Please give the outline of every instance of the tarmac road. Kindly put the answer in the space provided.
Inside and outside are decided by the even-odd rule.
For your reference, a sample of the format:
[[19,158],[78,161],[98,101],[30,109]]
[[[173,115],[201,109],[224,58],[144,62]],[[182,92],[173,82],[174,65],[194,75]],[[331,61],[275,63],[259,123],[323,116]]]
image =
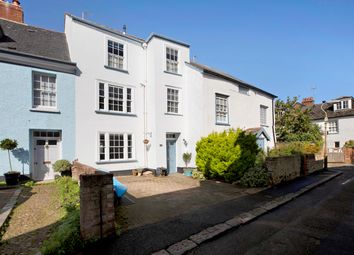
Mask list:
[[308,192],[285,205],[270,212],[262,216],[251,223],[232,230],[217,239],[202,244],[188,254],[292,254],[354,254],[354,166],[337,168],[336,169],[343,171],[342,175]]

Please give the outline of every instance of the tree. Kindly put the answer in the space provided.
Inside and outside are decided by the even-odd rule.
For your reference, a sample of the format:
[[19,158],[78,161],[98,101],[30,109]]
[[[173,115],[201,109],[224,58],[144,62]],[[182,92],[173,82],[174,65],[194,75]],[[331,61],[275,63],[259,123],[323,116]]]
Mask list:
[[280,142],[309,142],[318,144],[322,142],[322,134],[320,128],[317,124],[312,123],[309,114],[310,110],[303,108],[297,104],[298,97],[292,97],[292,100],[289,96],[285,102],[279,99],[276,101],[275,114],[275,127],[277,139]]
[[183,152],[183,159],[185,163],[186,167],[188,167],[189,162],[190,162],[192,157],[192,153],[185,152],[184,154]]
[[10,168],[10,171],[12,171],[12,166],[11,162],[10,151],[11,151],[17,148],[17,144],[18,145],[16,140],[6,139],[5,139],[0,142],[0,148],[3,150],[7,150],[8,152],[8,156]]

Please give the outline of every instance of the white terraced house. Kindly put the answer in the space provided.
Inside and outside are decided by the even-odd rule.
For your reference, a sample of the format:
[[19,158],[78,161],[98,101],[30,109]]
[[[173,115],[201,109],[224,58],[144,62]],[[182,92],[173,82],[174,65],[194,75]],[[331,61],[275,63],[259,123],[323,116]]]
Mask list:
[[195,149],[196,141],[214,131],[220,131],[231,128],[249,129],[257,135],[259,144],[264,150],[274,145],[274,95],[233,77],[200,64],[190,61],[190,47],[185,43],[154,34],[146,40],[70,15],[65,15],[65,31],[72,61],[77,63],[80,73],[76,79],[76,154],[79,161],[97,168],[114,172],[142,168],[167,167],[170,172],[176,172],[177,167],[185,165],[181,155],[185,152],[192,152],[193,158],[190,165],[194,167]]

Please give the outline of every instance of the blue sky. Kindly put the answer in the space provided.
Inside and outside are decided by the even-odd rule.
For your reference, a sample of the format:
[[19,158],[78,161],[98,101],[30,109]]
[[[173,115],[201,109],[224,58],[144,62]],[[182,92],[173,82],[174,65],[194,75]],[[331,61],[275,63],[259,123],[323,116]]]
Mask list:
[[354,95],[354,1],[350,0],[266,0],[229,1],[225,0],[212,1],[186,0],[173,1],[163,0],[64,0],[58,1],[38,0],[21,0],[25,12],[25,23],[55,30],[63,31],[63,17],[65,12],[80,16],[84,10],[88,19],[113,28],[122,29],[123,23],[127,25],[128,33],[144,38],[154,32],[183,41],[191,45],[191,56],[196,56],[198,62],[220,69],[283,98],[287,96],[297,96],[301,97],[314,96],[317,102],[345,95]]

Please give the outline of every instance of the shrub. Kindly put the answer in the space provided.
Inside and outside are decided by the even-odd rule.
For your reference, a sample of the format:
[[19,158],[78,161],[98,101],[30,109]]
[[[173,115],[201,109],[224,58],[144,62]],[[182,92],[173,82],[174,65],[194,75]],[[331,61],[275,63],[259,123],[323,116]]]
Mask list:
[[261,167],[254,167],[246,171],[246,172],[237,183],[245,187],[264,187],[269,185],[270,181],[270,175],[268,171],[265,168]]
[[348,140],[350,141],[346,141],[344,147],[353,148],[354,148],[354,140]]
[[206,180],[206,179],[203,173],[200,171],[196,169],[195,168],[192,172],[192,178],[194,179],[198,179],[202,181]]
[[61,204],[67,211],[71,211],[77,209],[79,206],[79,201],[80,197],[79,196],[80,190],[79,186],[77,182],[72,180],[72,178],[70,177],[64,176],[66,177],[60,177],[56,179],[56,182],[59,190],[60,196],[60,200]]
[[17,148],[18,144],[16,140],[6,139],[4,139],[0,141],[0,149],[9,151],[8,152],[8,157],[10,169],[10,173],[11,172],[13,171],[11,162],[10,151],[11,151]]
[[48,240],[44,241],[41,251],[44,255],[65,254],[75,254],[75,252],[83,247],[83,243],[80,236],[80,213],[78,209],[69,213],[63,218],[61,222],[52,234]]
[[246,170],[254,166],[257,154],[258,154],[259,150],[256,140],[256,136],[248,133],[240,129],[235,130],[231,129],[220,133],[214,132],[198,141],[196,147],[196,164],[206,178],[220,178],[226,180],[224,181],[232,182],[241,178]]
[[290,143],[286,143],[280,144],[269,152],[269,156],[273,157],[288,156],[295,155],[314,154],[320,151],[321,147],[321,145],[307,142],[292,142]]
[[186,167],[188,167],[189,162],[190,162],[192,157],[192,153],[185,152],[184,154],[183,152],[183,160],[185,163]]
[[55,172],[71,171],[69,170],[71,170],[71,166],[72,166],[70,162],[68,160],[60,159],[62,160],[58,160],[53,164],[53,168]]
[[69,177],[60,177],[56,179],[56,184],[58,188],[60,197],[60,201],[62,206],[65,210],[65,215],[59,223],[58,226],[51,235],[50,238],[43,243],[41,250],[44,255],[59,254],[73,254],[82,248],[84,244],[80,236],[80,221],[79,198],[79,188],[78,183],[74,181]]

